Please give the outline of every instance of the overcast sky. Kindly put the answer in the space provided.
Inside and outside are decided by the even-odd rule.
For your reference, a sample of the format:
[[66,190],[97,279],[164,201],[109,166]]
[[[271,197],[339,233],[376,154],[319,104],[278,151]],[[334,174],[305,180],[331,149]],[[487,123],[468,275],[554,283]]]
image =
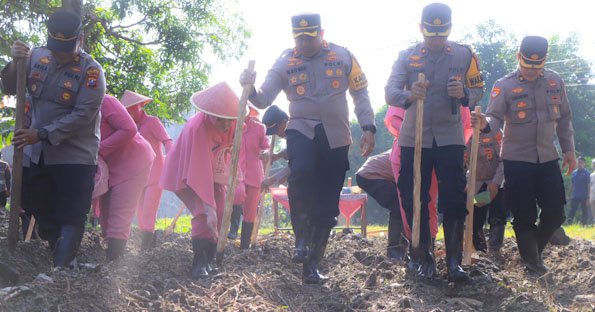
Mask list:
[[[241,88],[238,82],[240,72],[246,67],[249,59],[255,59],[257,75],[256,88],[262,82],[268,70],[283,51],[294,46],[291,32],[290,17],[303,11],[320,13],[326,40],[346,47],[356,56],[369,80],[369,91],[373,106],[377,108],[384,104],[384,87],[399,51],[407,47],[414,40],[421,40],[418,26],[422,9],[426,5],[436,1],[396,1],[306,0],[300,1],[278,0],[238,0],[238,4],[231,4],[235,10],[240,12],[253,35],[248,42],[248,49],[242,59],[225,64],[215,64],[210,78],[210,84],[225,80],[241,95]],[[582,43],[580,54],[591,61],[595,61],[595,38],[592,33],[595,28],[592,23],[593,11],[587,1],[570,0],[559,2],[525,0],[480,1],[456,0],[458,1],[443,1],[450,6],[453,12],[452,19],[453,26],[450,39],[456,41],[473,30],[477,24],[493,19],[505,29],[512,32],[519,38],[528,35],[538,35],[546,37],[556,34],[566,37],[570,32],[578,32]],[[287,101],[282,91],[274,102],[286,108]]]

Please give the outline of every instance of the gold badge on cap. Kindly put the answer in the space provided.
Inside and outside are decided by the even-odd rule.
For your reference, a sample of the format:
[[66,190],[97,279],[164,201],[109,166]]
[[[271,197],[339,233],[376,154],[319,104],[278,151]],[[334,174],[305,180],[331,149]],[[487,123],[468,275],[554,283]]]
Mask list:
[[533,54],[529,57],[533,60],[538,60],[539,58],[538,54]]
[[307,27],[309,25],[307,20],[303,19],[301,19],[299,23],[300,26],[303,27]]
[[436,25],[441,25],[442,23],[441,19],[440,18],[436,18],[435,20],[434,18],[433,24]]

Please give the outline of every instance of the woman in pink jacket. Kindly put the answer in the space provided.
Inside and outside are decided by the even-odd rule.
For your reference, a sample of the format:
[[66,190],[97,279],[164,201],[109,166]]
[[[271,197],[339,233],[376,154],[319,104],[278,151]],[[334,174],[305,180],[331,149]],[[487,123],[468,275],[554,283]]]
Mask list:
[[243,205],[243,217],[240,244],[240,249],[248,249],[250,246],[250,239],[257,213],[261,190],[260,186],[264,178],[264,172],[263,163],[261,157],[261,152],[269,148],[269,141],[265,134],[266,128],[258,119],[259,112],[251,104],[249,107],[249,114],[245,120],[243,131],[242,150],[240,160],[240,166],[244,177],[243,182],[246,196]]
[[174,192],[182,201],[190,211],[192,215],[192,242],[194,255],[191,273],[192,278],[201,278],[208,277],[210,268],[209,264],[214,258],[220,225],[225,202],[227,180],[229,176],[229,152],[231,148],[235,123],[239,109],[239,100],[228,84],[223,82],[195,94],[191,98],[191,103],[201,111],[188,121],[166,158],[163,172],[159,184],[164,189]]
[[147,182],[155,155],[149,143],[138,133],[136,125],[122,104],[113,96],[105,95],[101,109],[101,140],[99,154],[105,161],[109,169],[108,192],[100,197],[99,202],[101,211],[100,218],[103,234],[107,239],[108,246],[107,253],[107,261],[113,261],[124,254],[126,243],[129,238],[132,220],[142,194],[143,189]]
[[122,96],[121,102],[137,125],[138,130],[141,135],[151,146],[156,156],[153,163],[148,181],[144,188],[142,196],[137,209],[137,220],[141,233],[142,240],[141,245],[141,250],[146,250],[155,246],[154,233],[156,219],[162,193],[162,189],[158,185],[164,163],[163,146],[167,154],[173,144],[172,140],[167,133],[164,126],[157,117],[148,115],[142,108],[153,100],[152,99],[134,92],[126,90]]

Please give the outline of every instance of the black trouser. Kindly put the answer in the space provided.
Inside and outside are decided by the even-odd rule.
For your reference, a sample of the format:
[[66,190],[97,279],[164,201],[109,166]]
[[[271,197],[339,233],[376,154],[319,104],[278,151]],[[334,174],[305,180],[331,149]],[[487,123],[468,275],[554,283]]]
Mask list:
[[[489,204],[482,207],[478,207],[474,206],[474,224],[482,229],[485,222],[487,218],[491,227],[501,225],[505,225],[506,223],[507,212],[506,207],[503,202],[504,194],[503,196],[504,191],[503,188],[500,188],[496,197]],[[487,190],[487,185],[485,182],[480,188],[478,194]],[[487,217],[489,212],[489,218]]]
[[287,130],[287,150],[291,172],[288,181],[288,195],[291,208],[292,219],[299,216],[308,220],[309,224],[331,228],[335,226],[337,222],[336,218],[339,214],[339,206],[340,194],[344,181],[346,172],[349,168],[348,154],[349,146],[331,149],[322,124],[315,126],[315,139],[309,139],[297,130]]
[[538,214],[537,206],[538,204],[541,210],[539,217],[540,221],[539,226],[547,230],[547,232],[553,231],[563,224],[565,218],[564,214],[565,192],[558,160],[554,160],[549,162],[536,164],[527,162],[504,160],[505,187],[504,200],[506,207],[510,209],[513,215],[513,227],[515,231],[532,231],[537,229],[536,223]]
[[8,197],[6,191],[0,191],[0,207],[1,209],[5,209],[6,208],[7,200]]
[[44,239],[54,239],[64,224],[84,228],[90,207],[96,169],[95,165],[68,164],[60,165],[45,165],[42,157],[39,164],[31,164],[30,173],[30,188],[35,193],[30,199],[32,211],[38,221],[40,237]]
[[[422,148],[421,170],[421,182],[420,243],[431,245],[428,204],[430,200],[429,190],[431,185],[432,170],[435,169],[438,182],[438,211],[442,213],[445,219],[455,219],[464,220],[467,213],[465,190],[466,180],[464,170],[464,145],[451,145],[438,147],[434,140],[432,148]],[[413,217],[413,177],[414,147],[401,147],[401,165],[398,186],[401,198],[401,203],[406,214],[408,224],[412,229]]]
[[581,222],[583,225],[587,225],[591,223],[592,218],[590,215],[590,209],[589,205],[588,200],[587,198],[572,198],[571,201],[571,208],[568,215],[568,221],[572,223],[574,219],[576,212],[580,205],[581,209],[582,216],[581,218]]
[[394,182],[380,179],[368,179],[356,174],[356,181],[358,186],[372,197],[385,209],[389,210],[391,218],[401,219],[400,205],[397,191],[397,187]]

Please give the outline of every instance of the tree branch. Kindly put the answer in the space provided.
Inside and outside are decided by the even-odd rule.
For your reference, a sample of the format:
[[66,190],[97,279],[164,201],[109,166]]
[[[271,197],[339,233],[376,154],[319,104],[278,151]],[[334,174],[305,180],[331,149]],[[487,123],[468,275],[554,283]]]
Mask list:
[[147,16],[144,16],[141,20],[137,22],[126,26],[120,25],[113,26],[111,27],[112,29],[121,28],[125,29],[133,27],[138,25],[144,22],[147,18]]

